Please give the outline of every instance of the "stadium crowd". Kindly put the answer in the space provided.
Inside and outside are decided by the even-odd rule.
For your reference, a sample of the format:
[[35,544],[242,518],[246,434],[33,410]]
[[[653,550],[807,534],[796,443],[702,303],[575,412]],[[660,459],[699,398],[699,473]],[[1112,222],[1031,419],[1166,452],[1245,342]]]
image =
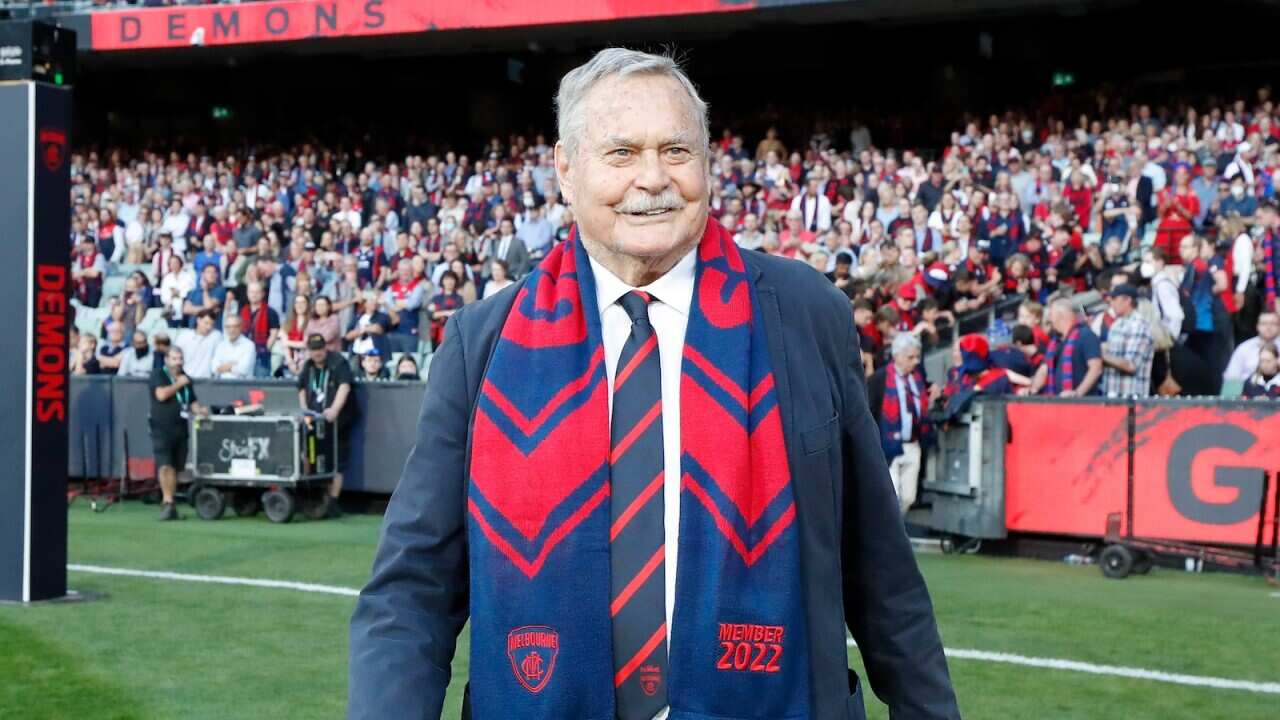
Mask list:
[[[791,146],[773,128],[753,144],[727,128],[711,147],[712,211],[745,248],[807,262],[849,296],[873,390],[911,376],[924,352],[950,345],[954,367],[945,383],[920,383],[920,398],[932,396],[939,412],[977,391],[1075,395],[1220,394],[1225,379],[1249,398],[1280,396],[1276,367],[1280,233],[1275,202],[1280,182],[1280,122],[1268,88],[1245,100],[1173,111],[1136,105],[1105,115],[1048,120],[1012,113],[967,123],[939,153],[879,147],[861,124],[845,138],[823,131]],[[143,374],[171,342],[183,348],[192,377],[295,377],[305,360],[307,336],[320,333],[330,350],[348,353],[358,379],[416,379],[451,313],[516,281],[569,232],[574,212],[560,200],[547,137],[493,139],[475,156],[452,151],[382,162],[309,144],[258,153],[213,155],[89,150],[72,156],[73,264],[79,335],[72,354],[74,372]],[[958,319],[996,306],[1011,309],[980,338],[958,338]]]

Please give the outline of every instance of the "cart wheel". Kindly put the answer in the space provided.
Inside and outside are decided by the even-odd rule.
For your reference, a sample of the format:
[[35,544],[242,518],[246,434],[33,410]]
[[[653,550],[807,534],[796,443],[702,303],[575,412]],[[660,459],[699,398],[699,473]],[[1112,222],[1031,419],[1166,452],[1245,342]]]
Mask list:
[[1154,558],[1150,552],[1143,551],[1138,553],[1134,561],[1133,572],[1142,575],[1148,574],[1154,566]]
[[1134,563],[1134,556],[1130,549],[1122,545],[1115,544],[1105,547],[1100,556],[1100,567],[1105,577],[1112,579],[1122,579],[1128,576],[1133,569]]
[[203,486],[195,493],[195,508],[198,516],[205,520],[217,520],[224,514],[227,503],[226,495],[220,490],[214,487]]
[[261,507],[260,498],[260,494],[256,491],[252,489],[243,489],[235,491],[232,497],[232,506],[235,513],[238,517],[252,517],[258,514]]
[[296,500],[290,491],[284,489],[270,490],[262,495],[262,505],[267,516],[273,523],[288,523],[292,518],[296,510]]
[[951,554],[955,552],[956,548],[953,536],[949,535],[944,535],[940,540],[940,549],[943,554]]

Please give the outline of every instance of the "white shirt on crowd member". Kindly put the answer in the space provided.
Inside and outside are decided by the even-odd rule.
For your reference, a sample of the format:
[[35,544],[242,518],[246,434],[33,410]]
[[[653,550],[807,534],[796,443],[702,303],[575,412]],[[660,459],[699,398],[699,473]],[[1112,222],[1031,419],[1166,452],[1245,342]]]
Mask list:
[[[673,612],[678,542],[680,486],[680,393],[681,359],[694,288],[696,251],[690,250],[672,269],[649,285],[638,288],[654,297],[648,308],[650,323],[656,333],[661,371],[661,379],[664,462],[666,616],[670,635]],[[631,331],[632,321],[617,300],[634,289],[592,258],[590,262],[595,281],[597,306],[599,310],[608,384],[610,417],[612,417],[613,383],[619,358]]]
[[137,355],[136,349],[128,346],[121,354],[121,363],[117,372],[117,377],[148,378],[155,368],[153,352],[149,349],[140,359]]
[[[823,232],[830,229],[832,220],[832,208],[829,200],[822,192],[817,193],[815,203],[815,196],[811,196],[806,188],[792,200],[790,210],[802,213],[802,224],[807,231],[816,225],[816,232]],[[815,221],[814,216],[815,212],[817,216]]]
[[[1236,381],[1245,381],[1258,370],[1259,356],[1263,341],[1260,337],[1255,336],[1243,342],[1234,350],[1223,376],[1225,380]],[[1272,345],[1280,354],[1280,337],[1272,341]]]
[[203,336],[194,331],[179,336],[175,343],[183,352],[185,373],[193,378],[202,379],[212,377],[213,360],[215,351],[223,339],[222,333],[216,329]]
[[[257,354],[255,343],[242,334],[234,342],[224,337],[214,350],[211,364],[213,372],[212,377],[223,379],[244,379],[253,377]],[[218,373],[217,369],[228,362],[232,365],[231,369],[224,373]]]

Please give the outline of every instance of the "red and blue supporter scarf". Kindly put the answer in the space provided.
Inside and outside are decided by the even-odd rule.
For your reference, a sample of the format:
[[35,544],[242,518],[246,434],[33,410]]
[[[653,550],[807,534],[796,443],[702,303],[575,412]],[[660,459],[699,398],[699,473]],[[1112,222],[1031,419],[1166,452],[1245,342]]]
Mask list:
[[[910,386],[900,388],[897,369],[891,362],[885,369],[885,388],[880,415],[880,436],[886,460],[891,460],[903,454],[903,444],[915,440],[923,445],[927,443],[931,436],[931,428],[926,419],[929,407],[929,402],[923,373],[918,366],[910,375],[916,389],[912,394]],[[901,399],[899,395],[905,391],[908,395],[906,402],[909,408],[914,404],[917,413],[912,421],[913,438],[904,438],[902,434]]]
[[1048,381],[1045,386],[1046,393],[1055,397],[1065,391],[1073,390],[1075,386],[1074,369],[1075,346],[1080,334],[1080,325],[1076,324],[1067,335],[1064,342],[1060,341],[1060,336],[1055,333],[1051,338],[1046,355]]
[[[575,231],[566,242],[556,245],[521,284],[485,374],[472,426],[468,486],[471,644],[470,683],[475,718],[609,719],[615,717],[610,603],[610,444],[608,389],[594,282],[586,251]],[[686,718],[762,719],[809,718],[810,676],[795,500],[772,369],[755,290],[731,235],[710,218],[697,251],[696,280],[683,351],[680,387],[680,537],[673,623],[668,636],[671,720]]]
[[984,336],[977,334],[967,334],[958,340],[961,364],[950,369],[944,392],[945,402],[942,416],[947,420],[953,420],[965,411],[973,397],[979,394],[998,395],[1011,393],[1012,386],[1004,369],[992,365],[989,344]]
[[1262,238],[1262,242],[1264,258],[1265,288],[1265,308],[1274,311],[1277,307],[1277,287],[1278,277],[1277,256],[1280,250],[1277,246],[1280,242],[1280,233],[1270,229]]

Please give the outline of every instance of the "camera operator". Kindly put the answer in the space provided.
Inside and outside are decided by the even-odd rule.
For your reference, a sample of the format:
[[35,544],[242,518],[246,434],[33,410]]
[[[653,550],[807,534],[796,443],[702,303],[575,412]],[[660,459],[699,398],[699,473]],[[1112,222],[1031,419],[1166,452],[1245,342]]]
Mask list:
[[[337,503],[341,490],[344,472],[349,464],[351,431],[357,407],[355,399],[351,395],[353,380],[350,366],[341,354],[328,351],[323,336],[312,333],[307,339],[308,360],[298,375],[299,402],[302,409],[322,414],[324,421],[328,423],[330,431],[337,430],[337,471],[324,499],[326,517],[335,518],[340,515]],[[312,418],[307,417],[308,426],[313,423]]]
[[152,445],[162,492],[163,509],[159,519],[165,521],[181,519],[174,504],[178,471],[185,467],[188,454],[188,415],[207,416],[209,411],[197,401],[192,381],[183,368],[184,357],[181,349],[175,346],[168,349],[163,366],[154,369],[150,375],[151,403],[149,422]]

